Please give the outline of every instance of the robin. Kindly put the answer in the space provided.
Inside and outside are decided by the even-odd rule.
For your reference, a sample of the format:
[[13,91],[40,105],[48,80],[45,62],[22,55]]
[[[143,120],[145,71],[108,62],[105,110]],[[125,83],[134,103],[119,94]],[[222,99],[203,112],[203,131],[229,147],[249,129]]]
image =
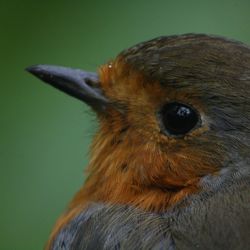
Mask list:
[[120,53],[115,59],[100,67],[98,74],[70,68],[46,65],[31,66],[27,70],[45,82],[90,105],[96,113],[99,123],[99,129],[93,141],[89,165],[87,169],[88,177],[87,181],[73,199],[65,212],[58,220],[51,234],[47,247],[54,250],[63,249],[155,249],[250,249],[250,169],[249,165],[250,131],[250,47],[239,42],[219,37],[200,34],[187,34],[176,36],[164,36],[138,44]]

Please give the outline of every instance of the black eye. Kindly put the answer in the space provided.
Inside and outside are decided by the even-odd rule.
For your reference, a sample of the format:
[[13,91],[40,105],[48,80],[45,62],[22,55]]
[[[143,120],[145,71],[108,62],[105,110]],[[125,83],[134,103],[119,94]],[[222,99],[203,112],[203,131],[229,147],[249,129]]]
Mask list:
[[168,134],[177,136],[186,134],[187,133],[194,128],[199,121],[199,115],[197,111],[193,108],[185,104],[180,103],[176,102],[171,102],[173,103],[167,103],[167,104],[163,106],[162,110],[160,111],[160,115],[163,127],[163,128]]

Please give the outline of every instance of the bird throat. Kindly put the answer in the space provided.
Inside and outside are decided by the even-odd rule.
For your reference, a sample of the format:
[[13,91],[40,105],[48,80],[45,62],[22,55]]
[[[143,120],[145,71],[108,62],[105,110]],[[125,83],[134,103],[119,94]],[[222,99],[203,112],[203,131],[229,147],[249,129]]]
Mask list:
[[116,131],[112,130],[112,134],[107,134],[103,128],[104,133],[100,132],[96,137],[92,149],[92,155],[89,166],[87,170],[89,176],[85,184],[72,201],[71,207],[76,207],[83,203],[96,202],[103,202],[113,204],[129,204],[147,211],[158,212],[162,212],[175,204],[190,194],[197,192],[198,189],[197,184],[200,178],[193,173],[181,172],[173,166],[171,164],[172,159],[169,161],[164,153],[161,152],[153,142],[148,141],[139,134],[129,130],[129,137],[125,136],[126,131],[123,129],[123,135],[117,135]]

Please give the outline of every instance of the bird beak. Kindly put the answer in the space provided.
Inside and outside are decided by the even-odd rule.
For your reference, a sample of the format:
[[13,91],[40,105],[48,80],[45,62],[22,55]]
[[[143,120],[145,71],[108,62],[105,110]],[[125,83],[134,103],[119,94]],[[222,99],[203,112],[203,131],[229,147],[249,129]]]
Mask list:
[[104,96],[100,88],[98,75],[96,73],[88,72],[83,71],[79,69],[73,69],[65,67],[48,65],[37,65],[33,66],[29,66],[26,70],[42,80],[43,81],[64,92],[74,97],[83,101],[92,107],[96,111],[103,111],[106,107],[108,103],[108,99]]

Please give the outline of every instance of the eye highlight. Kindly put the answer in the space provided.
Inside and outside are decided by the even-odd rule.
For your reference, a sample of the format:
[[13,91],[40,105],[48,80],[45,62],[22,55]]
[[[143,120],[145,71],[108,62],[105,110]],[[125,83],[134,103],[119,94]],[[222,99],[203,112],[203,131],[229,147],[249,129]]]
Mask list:
[[188,105],[182,103],[176,102],[172,102],[164,105],[160,112],[160,116],[161,122],[163,129],[163,131],[170,135],[177,136],[181,136],[186,134],[190,131],[196,126],[200,119],[199,113],[192,107]]

